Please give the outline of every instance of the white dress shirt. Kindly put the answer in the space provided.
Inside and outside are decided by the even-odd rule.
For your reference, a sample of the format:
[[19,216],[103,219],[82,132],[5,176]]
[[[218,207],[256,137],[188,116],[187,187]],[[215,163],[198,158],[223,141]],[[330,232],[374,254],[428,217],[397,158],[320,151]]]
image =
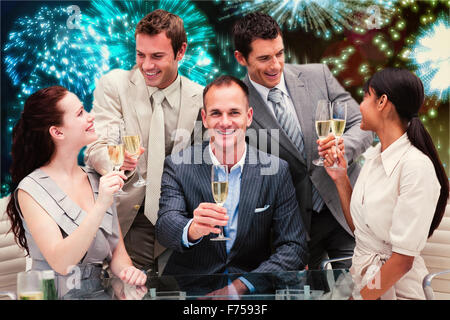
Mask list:
[[367,152],[365,162],[354,188],[351,199],[351,214],[355,228],[355,237],[356,245],[351,269],[356,287],[359,291],[366,285],[368,280],[365,274],[369,266],[381,267],[391,256],[392,252],[415,257],[413,268],[390,289],[381,299],[424,299],[422,284],[423,277],[428,273],[424,262],[420,255],[426,243],[430,226],[433,218],[440,192],[440,186],[431,160],[419,150],[411,144],[405,133],[381,153],[381,143]]
[[[286,108],[286,112],[289,112],[293,117],[300,128],[301,129],[300,123],[297,116],[294,105],[290,96],[289,95],[285,82],[284,74],[282,72],[281,78],[279,84],[274,87],[279,89],[282,93],[282,96],[284,101],[284,105]],[[266,103],[274,116],[276,118],[274,110],[274,107],[272,102],[268,100],[269,91],[273,88],[268,88],[253,81],[249,76],[250,81],[262,98]]]

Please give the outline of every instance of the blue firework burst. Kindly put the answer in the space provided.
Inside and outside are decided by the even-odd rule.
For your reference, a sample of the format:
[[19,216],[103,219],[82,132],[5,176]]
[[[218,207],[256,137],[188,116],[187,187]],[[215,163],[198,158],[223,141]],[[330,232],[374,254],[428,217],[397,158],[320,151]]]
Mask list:
[[264,12],[272,16],[282,26],[288,30],[294,30],[301,28],[308,32],[313,32],[317,36],[329,39],[333,33],[340,33],[347,29],[351,30],[356,28],[361,33],[366,27],[366,18],[371,15],[367,10],[372,6],[376,6],[378,17],[379,27],[385,25],[388,19],[394,12],[394,3],[397,1],[383,0],[343,0],[339,1],[333,0],[255,0],[251,1],[245,0],[232,0],[226,2],[225,12],[231,12],[223,17],[238,16],[245,15],[251,12],[259,11]]
[[33,17],[22,17],[15,22],[13,31],[9,35],[8,40],[4,48],[6,71],[15,86],[21,85],[21,95],[26,96],[40,88],[46,83],[63,85],[78,95],[83,99],[90,94],[94,87],[96,77],[100,76],[103,71],[108,68],[107,59],[103,45],[86,30],[82,29],[68,29],[67,22],[69,15],[66,7],[59,6],[55,8],[41,7]]
[[108,44],[109,66],[113,68],[131,69],[135,63],[135,26],[148,13],[158,8],[163,9],[178,15],[183,19],[188,38],[188,47],[184,58],[180,63],[179,69],[180,73],[201,84],[206,84],[208,76],[214,73],[214,59],[210,52],[213,47],[215,34],[203,13],[201,13],[191,1],[170,1],[166,0],[156,1],[147,1],[143,0],[122,2],[103,0],[94,0],[83,18],[82,24],[84,28],[90,28],[95,37]]
[[426,95],[435,96],[444,101],[449,100],[449,92],[450,82],[449,78],[450,70],[450,42],[447,40],[450,39],[450,24],[447,15],[439,17],[432,25],[426,27],[422,27],[419,31],[416,41],[410,50],[410,65],[423,82]]

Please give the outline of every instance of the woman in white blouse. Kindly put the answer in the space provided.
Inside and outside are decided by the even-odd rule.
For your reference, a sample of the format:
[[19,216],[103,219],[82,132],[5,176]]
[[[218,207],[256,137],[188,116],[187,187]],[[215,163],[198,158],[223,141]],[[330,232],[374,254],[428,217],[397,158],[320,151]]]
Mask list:
[[[345,170],[326,169],[336,185],[347,222],[354,233],[356,242],[352,263],[351,273],[355,286],[353,293],[353,299],[425,299],[421,283],[428,271],[420,254],[427,240],[438,226],[443,216],[449,193],[449,182],[431,138],[418,117],[418,112],[424,101],[423,84],[419,78],[407,70],[390,68],[376,73],[365,85],[365,95],[360,107],[362,116],[361,129],[375,131],[381,142],[367,153],[365,163],[353,190]],[[334,149],[326,155],[326,166],[331,166],[336,159],[342,168],[346,167],[344,153]]]

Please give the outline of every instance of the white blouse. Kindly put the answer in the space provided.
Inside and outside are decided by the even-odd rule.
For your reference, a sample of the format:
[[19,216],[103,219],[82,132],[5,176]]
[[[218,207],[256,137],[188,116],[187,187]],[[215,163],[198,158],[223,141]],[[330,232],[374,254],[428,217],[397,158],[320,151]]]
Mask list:
[[359,290],[367,284],[368,279],[364,277],[370,264],[380,267],[395,252],[401,254],[415,257],[413,267],[387,294],[382,297],[390,299],[423,299],[422,279],[428,272],[420,255],[426,243],[430,226],[433,218],[440,192],[440,185],[435,172],[434,166],[428,157],[411,144],[406,133],[398,139],[382,152],[380,143],[366,154],[366,161],[353,190],[351,201],[351,213],[355,228],[355,236],[356,244],[352,270],[355,283]]

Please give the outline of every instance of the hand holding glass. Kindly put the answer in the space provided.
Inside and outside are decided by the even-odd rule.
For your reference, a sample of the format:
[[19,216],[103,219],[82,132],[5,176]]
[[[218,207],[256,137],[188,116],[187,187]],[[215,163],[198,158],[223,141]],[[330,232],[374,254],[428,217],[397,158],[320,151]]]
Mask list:
[[139,168],[139,156],[141,144],[141,140],[139,135],[135,132],[129,129],[126,133],[127,134],[123,137],[123,141],[125,146],[125,150],[130,154],[132,158],[137,160],[138,162],[137,166],[136,167],[136,171],[138,175],[138,181],[137,181],[132,185],[135,187],[143,187],[147,185],[148,184],[146,180],[141,176]]
[[[336,150],[338,147],[338,143],[340,138],[343,134],[345,130],[346,125],[347,107],[347,102],[335,101],[337,102],[333,102],[332,109],[332,116],[331,127],[332,131],[336,138],[335,143],[336,141]],[[343,168],[338,166],[336,158],[335,164],[329,168],[342,170]]]
[[[330,131],[331,121],[331,103],[326,100],[319,100],[316,110],[315,120],[315,124],[316,132],[318,136],[321,140],[327,137]],[[324,166],[324,159],[325,158],[321,157],[313,160],[312,163],[317,166]]]
[[[226,200],[228,193],[228,167],[224,165],[212,165],[211,172],[211,183],[213,196],[215,201],[218,206],[223,206]],[[220,226],[221,231],[219,235],[214,238],[209,239],[215,241],[230,240],[230,238],[225,237],[223,233],[223,228],[224,227]]]
[[[113,166],[113,171],[119,171],[123,164],[124,160],[124,146],[122,142],[123,129],[121,125],[113,124],[107,125],[107,143],[108,155],[111,162]],[[123,195],[128,194],[121,189],[119,189],[114,195]]]

